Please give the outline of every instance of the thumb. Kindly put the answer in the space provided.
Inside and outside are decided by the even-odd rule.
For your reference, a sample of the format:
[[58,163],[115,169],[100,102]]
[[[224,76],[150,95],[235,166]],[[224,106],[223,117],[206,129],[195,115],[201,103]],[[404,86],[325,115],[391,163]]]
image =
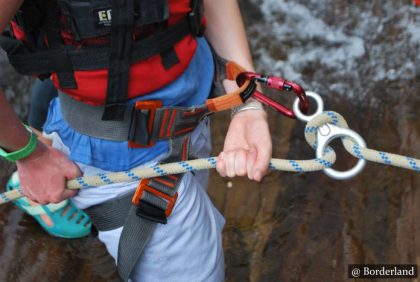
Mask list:
[[82,176],[82,174],[78,165],[77,164],[71,161],[67,161],[66,165],[65,166],[65,172],[64,176],[69,180]]
[[263,149],[259,149],[261,150],[258,150],[257,158],[255,162],[253,176],[254,176],[254,180],[260,182],[265,175],[267,174],[268,170],[268,168],[271,156],[271,150]]
[[65,199],[71,198],[75,196],[78,192],[78,190],[74,189],[70,190],[72,189],[64,189],[61,195],[62,195],[62,198]]
[[[80,169],[74,162],[70,161],[68,161],[66,165],[65,172],[66,172],[64,176],[65,176],[66,180],[65,187],[67,187],[67,184],[66,184],[68,180],[71,180],[76,178],[82,176],[81,170]],[[74,197],[78,192],[78,189],[67,189],[67,188],[62,191],[62,197],[67,199],[68,198]]]

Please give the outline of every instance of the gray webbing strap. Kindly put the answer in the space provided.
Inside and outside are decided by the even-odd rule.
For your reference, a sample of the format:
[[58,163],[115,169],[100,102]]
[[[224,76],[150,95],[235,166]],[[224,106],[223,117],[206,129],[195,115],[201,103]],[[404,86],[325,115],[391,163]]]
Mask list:
[[133,193],[128,193],[120,197],[111,201],[104,202],[104,203],[87,208],[85,211],[89,216],[93,224],[98,230],[103,231],[107,231],[115,229],[123,226],[129,212],[129,208],[131,204],[131,200],[133,196]]
[[59,92],[60,104],[63,118],[68,123],[70,127],[83,134],[98,138],[116,141],[127,141],[129,134],[130,125],[131,121],[132,111],[128,110],[125,111],[124,119],[120,121],[113,121],[115,120],[105,121],[101,120],[103,114],[104,108],[103,106],[93,106],[76,100],[66,94]]
[[[141,256],[143,251],[150,239],[158,223],[154,221],[147,219],[139,215],[139,207],[131,204],[132,192],[115,199],[86,209],[86,210],[96,228],[101,231],[108,231],[123,226],[118,248],[117,270],[122,280],[127,282]],[[183,175],[171,180],[169,175],[150,179],[149,186],[160,192],[172,197],[176,194]],[[183,136],[171,140],[169,155],[161,162],[170,162],[176,160],[180,160],[180,156],[186,156],[188,159],[190,148],[190,136]],[[147,203],[164,211],[168,205],[167,201],[145,190],[140,201]],[[174,183],[174,188],[164,184],[166,182]],[[164,180],[163,182],[156,179],[158,178]]]
[[128,281],[129,278],[142,254],[145,247],[149,241],[157,224],[157,223],[138,216],[136,214],[137,206],[132,205],[129,210],[120,239],[118,249],[118,254],[117,269],[119,274],[123,281]]
[[149,142],[154,142],[162,140],[166,140],[187,134],[193,131],[200,121],[209,113],[205,105],[197,107],[165,107],[156,109],[153,123],[152,132],[148,134],[148,126],[149,114],[148,110],[134,110],[133,105],[131,110],[127,109],[122,120],[101,120],[105,106],[93,106],[76,100],[66,94],[59,92],[59,96],[62,114],[65,121],[74,129],[80,133],[97,138],[115,141],[131,141],[143,145],[149,145]]
[[227,60],[223,59],[223,58],[216,54],[216,52],[212,49],[214,65],[215,67],[215,74],[214,76],[212,89],[210,97],[212,98],[221,96],[225,94],[225,90],[223,85],[223,81],[227,78],[226,72],[226,68]]

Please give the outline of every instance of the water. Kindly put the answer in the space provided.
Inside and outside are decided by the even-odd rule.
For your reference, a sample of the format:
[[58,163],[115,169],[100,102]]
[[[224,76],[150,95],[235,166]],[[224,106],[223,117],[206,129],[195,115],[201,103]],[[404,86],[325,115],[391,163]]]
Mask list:
[[[216,206],[225,216],[224,242],[227,281],[342,281],[347,279],[347,264],[352,263],[420,263],[420,223],[416,216],[420,211],[420,175],[406,170],[370,163],[357,178],[345,181],[332,180],[320,172],[299,175],[288,173],[273,172],[261,183],[252,183],[242,178],[232,179],[232,188],[227,188],[229,179],[220,178],[213,170],[209,192]],[[420,92],[419,70],[420,62],[420,9],[413,6],[410,1],[394,0],[378,1],[310,0],[287,1],[281,0],[244,0],[239,2],[243,10],[257,69],[262,72],[283,76],[321,94],[328,109],[336,111],[343,115],[351,128],[360,134],[371,148],[413,156],[420,158]],[[11,205],[0,206],[0,281],[117,281],[112,261],[94,237],[72,241],[47,237],[33,220]],[[314,151],[305,143],[303,135],[304,123],[291,120],[269,111],[269,119],[274,145],[273,155],[278,158],[307,159],[314,157]],[[224,138],[220,132],[226,132],[229,119],[229,113],[217,114],[218,122],[213,122],[214,150],[215,154],[221,150]],[[336,145],[339,161],[338,167],[344,169],[355,163],[355,159]],[[291,104],[292,97],[268,90],[268,94],[286,104]],[[0,182],[4,183],[12,168],[1,162]],[[28,87],[21,83],[13,86],[9,96],[20,97],[17,93]],[[24,101],[16,100],[17,107],[25,115]]]

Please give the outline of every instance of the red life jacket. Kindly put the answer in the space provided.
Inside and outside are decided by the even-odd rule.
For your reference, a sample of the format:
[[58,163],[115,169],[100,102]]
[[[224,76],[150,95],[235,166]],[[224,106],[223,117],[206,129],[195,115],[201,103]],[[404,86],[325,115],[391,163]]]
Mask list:
[[74,0],[25,0],[11,24],[11,33],[1,38],[1,44],[8,54],[10,62],[20,73],[41,76],[50,76],[57,88],[79,100],[92,104],[109,104],[109,113],[104,115],[103,119],[120,119],[124,112],[126,100],[158,89],[168,84],[175,79],[186,69],[196,50],[195,36],[201,35],[203,23],[202,12],[202,0],[94,0],[90,1]]

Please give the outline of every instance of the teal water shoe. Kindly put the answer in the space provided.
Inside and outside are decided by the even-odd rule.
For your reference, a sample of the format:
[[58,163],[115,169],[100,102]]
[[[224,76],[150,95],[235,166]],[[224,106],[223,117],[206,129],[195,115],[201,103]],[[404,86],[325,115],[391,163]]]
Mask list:
[[[89,235],[91,231],[91,223],[87,214],[83,211],[75,207],[74,205],[69,199],[56,204],[40,205],[31,205],[26,197],[21,198],[13,201],[14,204],[37,220],[44,230],[53,236],[64,238],[80,238]],[[18,173],[14,172],[8,182],[6,188],[8,192],[15,189],[20,189],[20,185]],[[50,217],[52,224],[50,227],[40,216],[45,214]]]

